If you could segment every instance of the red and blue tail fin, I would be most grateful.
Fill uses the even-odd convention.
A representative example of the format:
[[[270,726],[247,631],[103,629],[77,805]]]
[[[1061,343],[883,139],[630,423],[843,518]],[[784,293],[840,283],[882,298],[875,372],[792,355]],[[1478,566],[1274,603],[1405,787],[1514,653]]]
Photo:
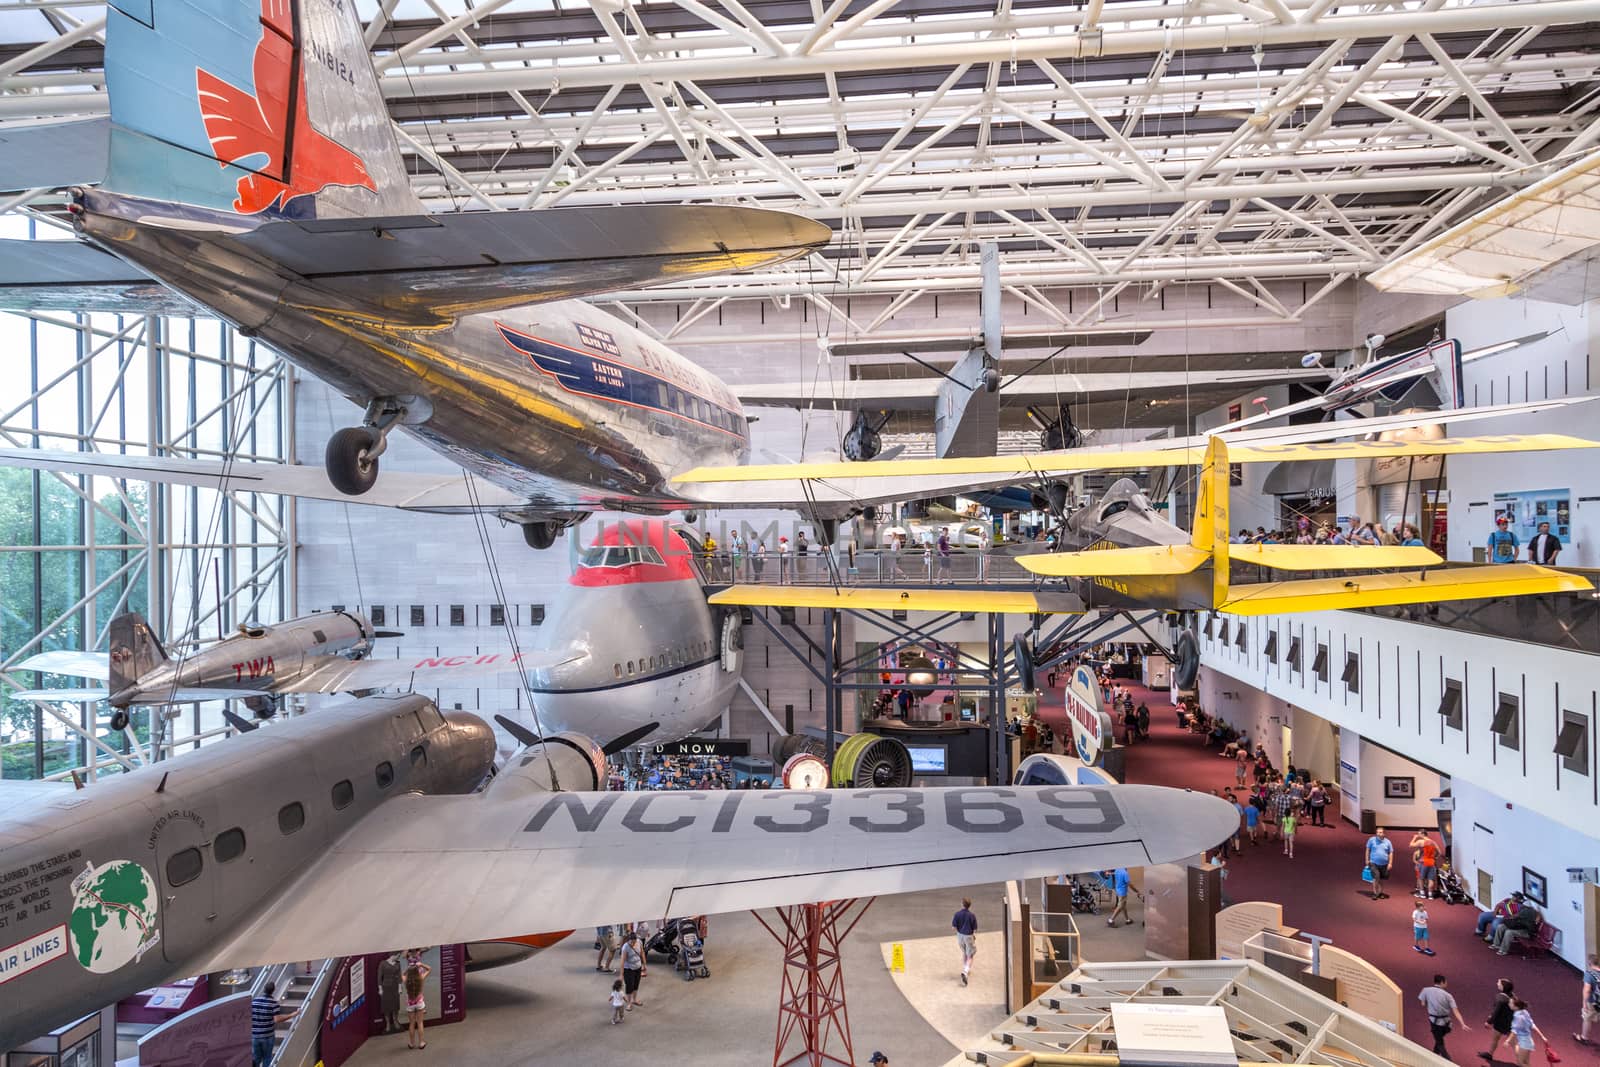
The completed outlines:
[[[411,188],[352,0],[112,0],[108,21],[105,65],[112,120],[112,142],[105,189],[147,199],[259,217],[340,217],[421,213]]]

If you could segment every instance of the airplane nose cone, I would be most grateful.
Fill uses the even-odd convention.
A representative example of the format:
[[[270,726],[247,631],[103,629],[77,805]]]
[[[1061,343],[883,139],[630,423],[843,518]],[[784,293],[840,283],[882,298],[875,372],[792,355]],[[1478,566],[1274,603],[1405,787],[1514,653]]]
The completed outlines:
[[[450,729],[449,741],[452,757],[464,770],[467,776],[475,782],[488,772],[494,763],[496,754],[496,743],[493,729],[478,715],[463,711],[451,711],[443,714]]]

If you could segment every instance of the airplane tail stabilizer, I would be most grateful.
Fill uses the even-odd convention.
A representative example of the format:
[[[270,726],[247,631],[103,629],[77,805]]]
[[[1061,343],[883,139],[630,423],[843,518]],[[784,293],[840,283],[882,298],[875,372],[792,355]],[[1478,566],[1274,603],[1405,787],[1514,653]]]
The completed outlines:
[[[299,219],[422,213],[413,195],[354,4],[329,0],[111,0],[106,33],[105,66],[112,121],[105,189],[150,199],[259,217]]]
[[[1429,350],[1436,370],[1436,391],[1444,406],[1454,409],[1465,407],[1461,344],[1454,338],[1431,345]]]
[[[108,627],[109,671],[108,687],[113,703],[118,703],[119,695],[137,686],[140,679],[169,660],[166,651],[146,620],[137,613],[126,613],[113,618]]]

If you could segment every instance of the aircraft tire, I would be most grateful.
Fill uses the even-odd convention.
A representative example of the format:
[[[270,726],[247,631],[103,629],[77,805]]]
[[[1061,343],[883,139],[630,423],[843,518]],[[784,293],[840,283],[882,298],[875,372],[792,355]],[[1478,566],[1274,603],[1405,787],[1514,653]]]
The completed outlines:
[[[523,524],[522,529],[525,542],[531,548],[542,551],[551,548],[555,543],[561,528],[555,522],[537,521]]]
[[[325,451],[325,467],[329,480],[338,491],[348,496],[359,496],[370,490],[375,483],[379,470],[379,459],[365,454],[377,443],[374,432],[364,427],[347,427],[337,431],[329,438]]]
[[[1179,691],[1192,690],[1196,684],[1200,662],[1198,645],[1191,631],[1185,629],[1180,632],[1175,643],[1176,662],[1174,666],[1173,681]]]
[[[111,714],[110,725],[113,730],[120,732],[128,727],[130,720],[129,714],[126,710],[118,709]]]

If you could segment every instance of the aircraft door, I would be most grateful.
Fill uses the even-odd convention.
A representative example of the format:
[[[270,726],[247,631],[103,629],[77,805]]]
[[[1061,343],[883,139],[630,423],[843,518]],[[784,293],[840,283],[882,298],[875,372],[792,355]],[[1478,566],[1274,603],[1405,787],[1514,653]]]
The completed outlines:
[[[175,797],[159,811],[149,837],[156,857],[154,874],[158,889],[162,925],[160,951],[173,964],[192,961],[197,954],[215,943],[217,935],[217,864],[213,854],[212,835],[216,830],[202,814]]]

